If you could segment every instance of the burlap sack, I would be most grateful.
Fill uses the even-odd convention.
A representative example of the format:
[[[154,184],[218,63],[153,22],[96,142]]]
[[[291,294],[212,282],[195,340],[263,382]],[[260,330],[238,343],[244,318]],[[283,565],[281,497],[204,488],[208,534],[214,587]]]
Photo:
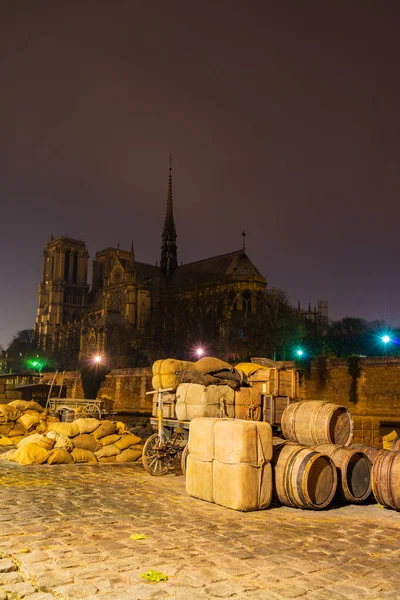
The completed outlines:
[[[47,461],[49,455],[49,451],[41,447],[34,443],[24,445],[22,448],[18,448],[15,453],[12,457],[11,461],[17,462],[22,465],[38,464],[42,464]]]
[[[14,441],[10,438],[6,436],[0,436],[0,446],[12,446],[14,445]]]
[[[94,453],[89,450],[87,450],[79,448],[74,448],[71,453],[71,455],[75,463],[97,463],[97,459]]]
[[[258,370],[265,368],[255,363],[249,363],[243,362],[236,365],[236,369],[240,371],[242,371],[248,376],[250,376]]]
[[[74,423],[78,426],[79,430],[79,434],[89,434],[96,430],[101,424],[101,423],[102,422],[97,419],[93,418],[79,418],[74,421]]]
[[[136,450],[132,448],[127,448],[129,449],[124,450],[118,455],[115,457],[117,462],[134,462],[141,458],[142,454],[142,450]]]
[[[18,448],[21,448],[26,445],[32,443],[37,443],[40,438],[41,438],[41,434],[35,433],[34,433],[25,437],[17,444]]]
[[[25,436],[18,436],[10,438],[12,441],[14,445],[18,445],[19,442],[23,439],[24,439]]]
[[[39,423],[40,423],[41,419],[40,413],[36,411],[31,411],[28,413],[26,412],[16,420],[19,423],[28,431],[33,428]]]
[[[115,463],[117,458],[114,454],[114,456],[102,457],[101,456],[98,460],[99,463]]]
[[[55,431],[51,431],[46,434],[48,438],[55,439],[55,443],[54,448],[61,448],[67,450],[68,452],[72,452],[74,445],[71,439]]]
[[[9,401],[8,405],[14,408],[19,411],[24,412],[27,408],[30,402],[29,401],[21,400],[14,400],[10,402]]]
[[[2,435],[7,436],[9,432],[13,429],[14,423],[12,422],[8,422],[8,423],[1,425],[0,426],[0,435]]]
[[[23,436],[26,434],[26,430],[25,429],[21,423],[16,423],[13,428],[9,431],[8,436],[9,437],[11,438],[16,437]]]
[[[15,421],[21,416],[22,412],[18,410],[14,407],[6,404],[0,404],[0,424],[2,424],[7,423],[11,421]]]
[[[39,438],[36,443],[39,446],[49,451],[52,450],[55,444],[55,439],[50,438],[45,435],[40,435]]]
[[[47,460],[47,464],[65,464],[74,463],[73,457],[71,455],[68,451],[62,448],[55,448],[49,452],[50,454]]]
[[[203,357],[194,363],[194,369],[198,371],[203,374],[214,374],[219,372],[225,370],[233,372],[234,368],[228,363],[217,358],[211,357]]]
[[[92,435],[88,434],[81,434],[73,438],[73,444],[75,448],[79,448],[92,451],[92,452],[96,452],[98,450],[102,447],[101,443],[96,440]]]
[[[129,431],[127,426],[125,423],[118,421],[116,424],[116,433],[120,435],[121,435],[128,432]]]
[[[106,457],[115,456],[120,453],[120,449],[118,448],[113,444],[106,446],[95,452],[95,455],[98,459]]]
[[[98,440],[109,435],[115,434],[116,430],[116,423],[108,420],[104,420],[106,421],[102,421],[100,426],[94,431],[92,435]]]
[[[102,446],[106,446],[114,443],[120,440],[121,436],[121,435],[116,434],[112,434],[100,439],[99,441],[101,445]]]
[[[38,403],[34,401],[29,401],[27,405],[25,410],[33,410],[40,413],[44,412],[44,410],[42,406]]]
[[[63,435],[67,437],[74,437],[80,433],[79,427],[75,421],[71,423],[53,423],[49,424],[49,428],[48,431],[54,431]]]
[[[132,446],[134,446],[140,443],[142,439],[134,434],[127,434],[123,436],[122,436],[120,440],[116,442],[114,442],[114,445],[120,450],[124,450]]]

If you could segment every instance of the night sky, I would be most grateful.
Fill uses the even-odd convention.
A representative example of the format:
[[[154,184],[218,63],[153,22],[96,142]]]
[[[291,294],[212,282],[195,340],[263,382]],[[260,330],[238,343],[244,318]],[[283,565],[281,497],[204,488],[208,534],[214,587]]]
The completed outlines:
[[[247,232],[247,252],[271,286],[285,289],[294,304],[328,300],[330,317],[357,316],[400,324],[399,232],[400,224],[399,119],[400,5],[398,1],[290,2],[221,0],[197,2],[114,0],[26,1],[2,0],[0,7],[0,343],[7,343],[17,330],[34,326],[43,247],[52,233],[86,240],[91,257],[99,250],[119,243],[128,250],[133,238],[137,260],[155,264],[159,259],[167,190],[169,152],[173,158],[174,209],[178,236],[178,259],[184,263],[240,249],[242,229]]]

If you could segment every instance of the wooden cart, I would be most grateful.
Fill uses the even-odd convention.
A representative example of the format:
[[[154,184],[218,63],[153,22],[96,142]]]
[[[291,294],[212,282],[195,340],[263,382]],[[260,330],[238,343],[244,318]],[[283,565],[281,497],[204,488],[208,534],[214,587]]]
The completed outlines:
[[[157,433],[155,433],[148,438],[143,448],[142,460],[144,468],[153,476],[161,476],[167,473],[176,461],[180,459],[182,471],[185,475],[186,469],[186,460],[188,452],[188,447],[189,421],[181,421],[174,419],[165,419],[163,415],[163,395],[172,391],[171,387],[148,392],[146,394],[157,394],[158,401],[156,418],[151,418],[150,422],[153,427],[157,427]]]
[[[47,399],[46,408],[56,414],[62,414],[64,410],[72,411],[77,408],[82,408],[86,416],[95,418],[100,420],[105,417],[113,419],[116,413],[110,408],[108,400],[104,399],[93,399],[95,400],[70,398],[51,397]]]

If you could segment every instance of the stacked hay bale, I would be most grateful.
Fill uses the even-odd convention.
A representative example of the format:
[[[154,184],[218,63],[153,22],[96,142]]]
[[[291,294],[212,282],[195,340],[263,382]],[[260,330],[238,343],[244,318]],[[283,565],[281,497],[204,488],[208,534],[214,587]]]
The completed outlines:
[[[270,505],[272,496],[272,470],[271,466],[272,450],[272,431],[269,424],[227,419],[200,418],[190,421],[190,453],[187,460],[186,488],[188,493],[195,497],[240,511],[248,511],[264,509]]]
[[[154,389],[169,389],[173,391],[163,394],[163,417],[168,418],[176,418],[180,420],[191,420],[198,417],[234,417],[234,411],[235,391],[243,381],[244,375],[227,363],[217,358],[211,357],[204,357],[195,362],[183,361],[172,359],[159,360],[154,363],[152,368],[153,374],[152,384]],[[155,394],[153,402],[153,416],[157,415],[157,398]]]
[[[15,461],[23,465],[35,464],[100,463],[131,462],[138,461],[142,454],[141,438],[129,432],[123,423],[110,421],[102,421],[92,418],[81,418],[69,423],[51,422],[46,425],[44,434],[36,432],[20,440],[17,445],[17,450],[12,450],[2,455],[2,459]]]

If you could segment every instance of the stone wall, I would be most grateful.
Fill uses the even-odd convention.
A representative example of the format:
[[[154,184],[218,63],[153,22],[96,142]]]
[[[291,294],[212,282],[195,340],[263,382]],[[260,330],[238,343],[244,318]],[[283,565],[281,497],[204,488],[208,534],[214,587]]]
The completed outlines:
[[[356,393],[357,402],[350,401],[350,388],[352,379],[348,371],[348,362],[344,359],[331,359],[326,361],[326,379],[317,367],[316,360],[312,365],[310,378],[302,377],[299,395],[302,399],[313,399],[326,400],[340,404],[344,404],[354,415],[378,416],[383,422],[392,423],[400,423],[400,359],[393,357],[361,358],[359,362],[360,370],[360,376],[357,380]]]
[[[98,397],[105,395],[111,398],[114,402],[113,407],[115,411],[136,414],[150,414],[152,409],[152,395],[146,396],[146,392],[152,389],[151,382],[152,375],[151,368],[135,368],[130,369],[114,369],[107,375],[106,380],[102,383],[98,393]],[[71,371],[65,373],[64,380],[64,384],[67,388],[67,397],[72,398],[84,398],[84,394],[79,371]],[[44,373],[43,380],[47,382],[52,380],[54,373]],[[57,384],[61,384],[61,373],[57,377]]]

